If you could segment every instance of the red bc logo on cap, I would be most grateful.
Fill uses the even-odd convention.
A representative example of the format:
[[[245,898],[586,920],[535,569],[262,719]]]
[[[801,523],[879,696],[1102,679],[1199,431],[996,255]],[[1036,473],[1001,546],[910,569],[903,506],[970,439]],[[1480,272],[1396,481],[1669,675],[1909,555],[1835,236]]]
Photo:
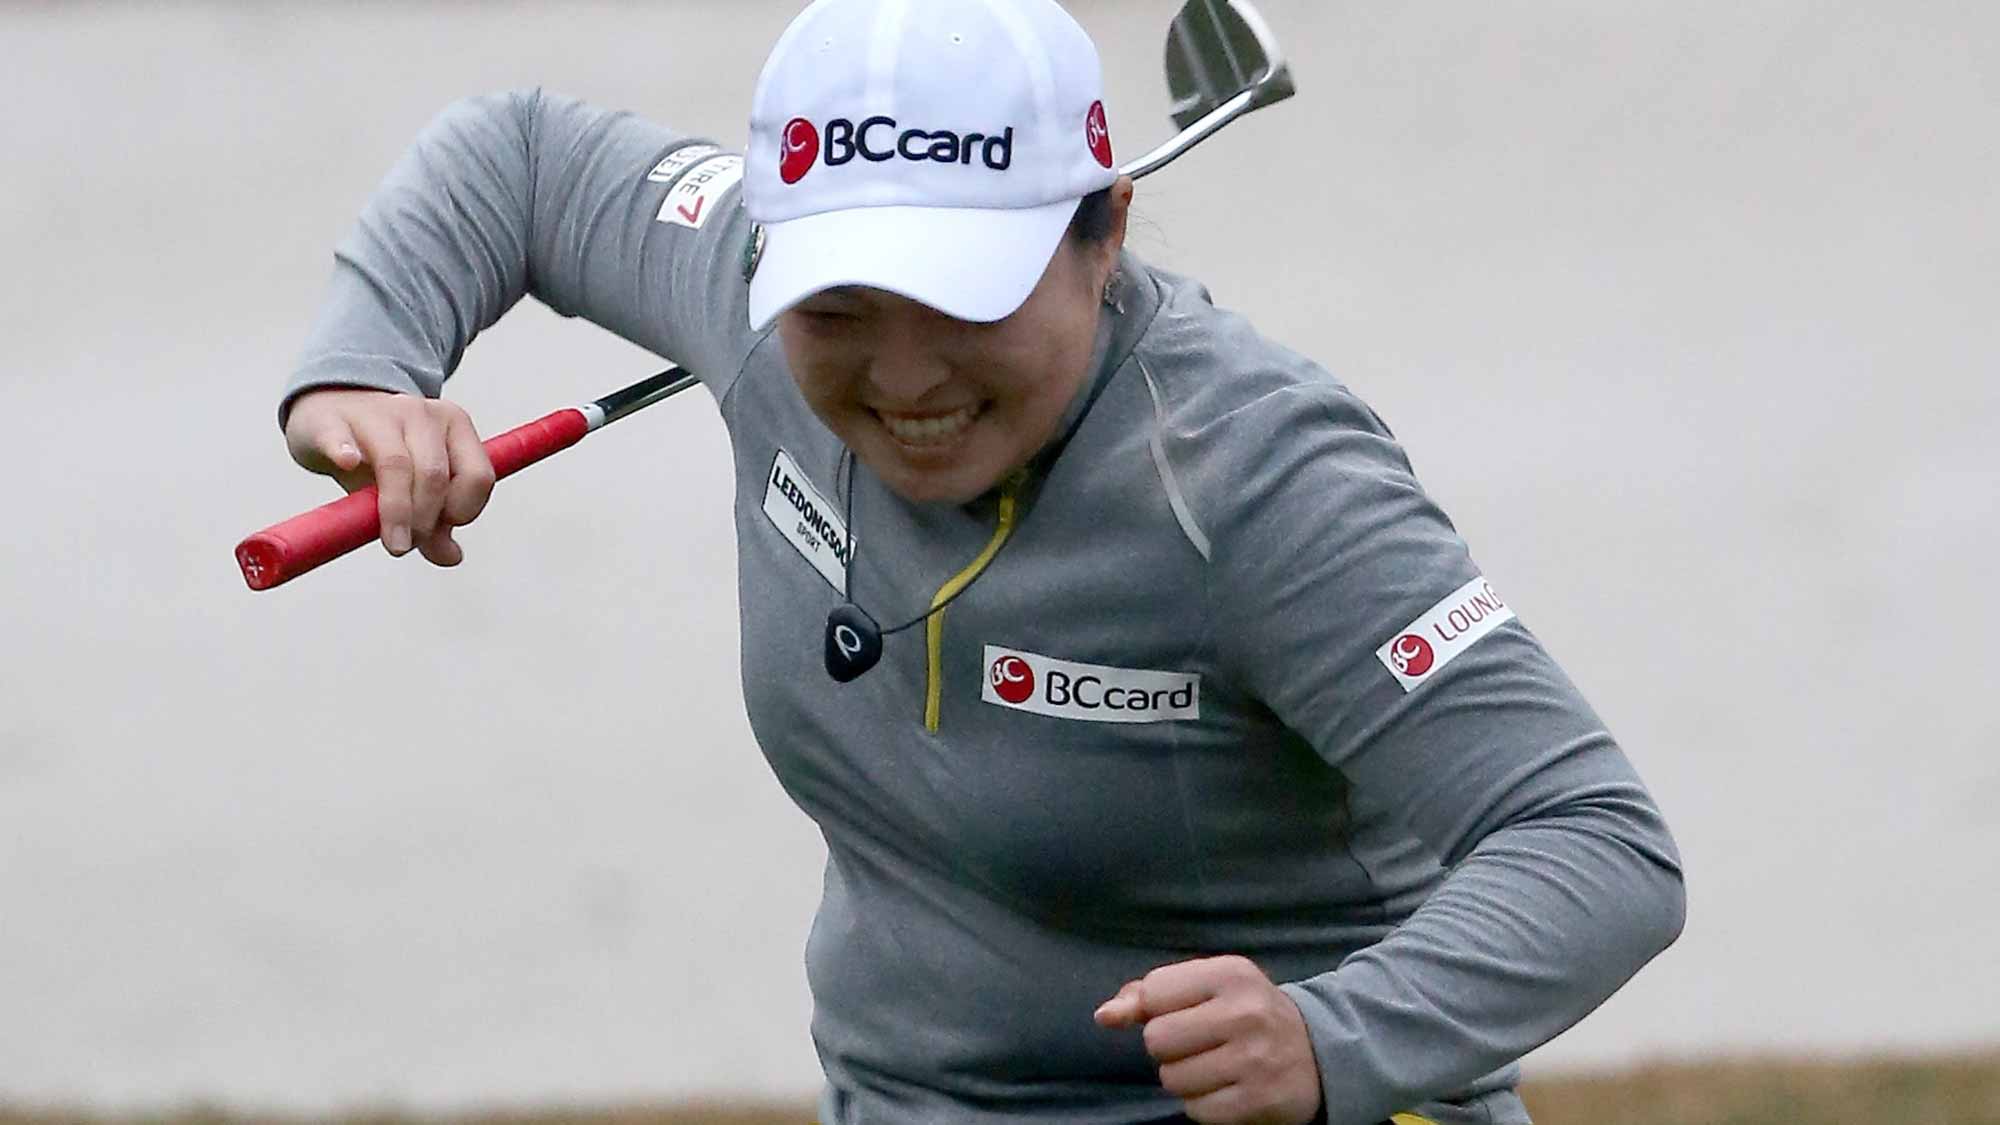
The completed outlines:
[[[1113,167],[1113,155],[1103,103],[1099,101],[1094,103],[1087,114],[1085,131],[1087,143],[1094,158],[1105,168]]]
[[[781,159],[779,169],[782,180],[787,185],[796,184],[809,172],[817,160],[820,148],[820,140],[817,128],[805,118],[795,118],[786,126],[781,138]]]
[[[995,692],[1000,698],[1011,704],[1019,704],[1024,702],[1034,693],[1035,679],[1032,667],[1021,656],[1005,655],[996,660],[990,668],[989,677]]]

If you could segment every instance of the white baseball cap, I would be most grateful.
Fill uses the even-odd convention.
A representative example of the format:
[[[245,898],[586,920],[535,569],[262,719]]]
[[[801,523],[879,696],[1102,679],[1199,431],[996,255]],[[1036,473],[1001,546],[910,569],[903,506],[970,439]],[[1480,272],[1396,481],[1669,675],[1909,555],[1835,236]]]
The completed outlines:
[[[772,50],[754,96],[745,173],[745,200],[750,219],[764,226],[766,242],[750,283],[749,318],[758,330],[790,306],[830,287],[853,285],[892,291],[962,320],[993,322],[1014,313],[1038,285],[1082,198],[1117,180],[1104,110],[1100,61],[1088,35],[1052,0],[816,0],[795,19]]]

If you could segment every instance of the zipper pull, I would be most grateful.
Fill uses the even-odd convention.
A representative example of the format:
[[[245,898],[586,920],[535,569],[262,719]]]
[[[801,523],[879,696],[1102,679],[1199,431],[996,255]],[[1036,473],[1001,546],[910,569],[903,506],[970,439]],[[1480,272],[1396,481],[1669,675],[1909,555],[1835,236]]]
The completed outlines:
[[[1031,472],[1028,467],[1024,466],[1009,472],[1002,482],[1000,499],[1001,517],[1003,521],[1011,517],[1018,498],[1029,482]]]

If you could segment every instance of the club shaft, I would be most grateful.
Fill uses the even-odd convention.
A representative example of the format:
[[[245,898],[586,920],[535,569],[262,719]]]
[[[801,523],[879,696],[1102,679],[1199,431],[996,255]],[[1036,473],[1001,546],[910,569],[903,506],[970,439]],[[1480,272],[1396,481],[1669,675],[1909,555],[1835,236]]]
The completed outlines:
[[[1288,67],[1280,66],[1255,86],[1241,91],[1144,156],[1122,168],[1121,172],[1136,180],[1160,170],[1242,115],[1290,96],[1296,91]]]

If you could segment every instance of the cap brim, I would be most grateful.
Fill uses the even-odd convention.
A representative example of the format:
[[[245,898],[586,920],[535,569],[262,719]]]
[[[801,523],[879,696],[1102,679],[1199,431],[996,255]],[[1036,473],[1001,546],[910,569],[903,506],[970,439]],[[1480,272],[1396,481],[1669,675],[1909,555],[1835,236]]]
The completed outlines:
[[[1072,199],[1037,207],[1013,209],[898,206],[851,208],[766,225],[766,243],[749,288],[749,317],[752,330],[760,330],[788,308],[817,293],[840,286],[859,286],[883,290],[923,303],[959,320],[997,322],[1018,310],[1039,283],[1081,201]]]

